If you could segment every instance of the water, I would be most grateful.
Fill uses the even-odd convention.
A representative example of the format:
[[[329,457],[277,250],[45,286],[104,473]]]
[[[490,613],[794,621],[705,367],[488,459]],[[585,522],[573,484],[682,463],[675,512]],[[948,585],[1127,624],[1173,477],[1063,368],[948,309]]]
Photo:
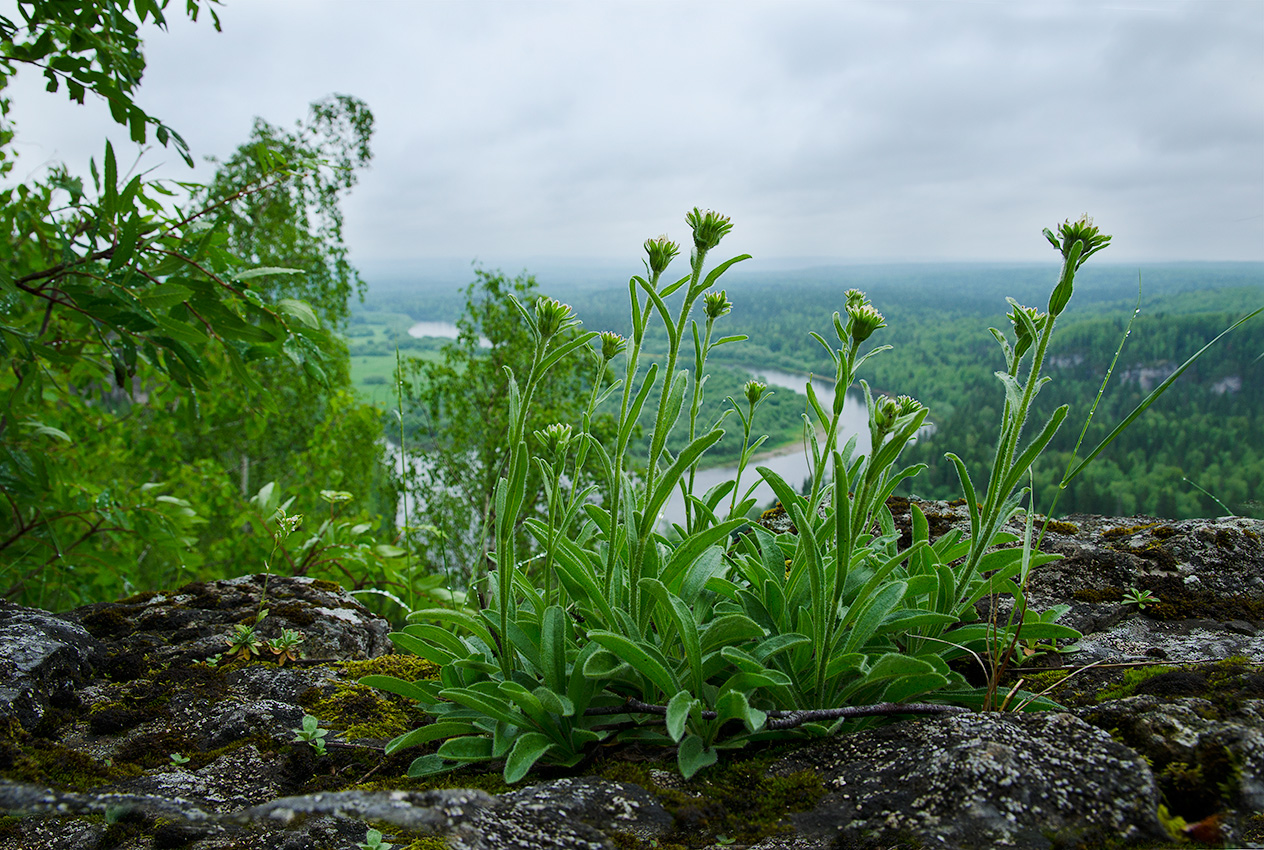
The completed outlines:
[[[412,325],[408,331],[409,336],[416,338],[430,337],[457,340],[459,332],[455,324],[443,321],[420,321]],[[491,348],[490,341],[485,338],[480,338],[479,348]]]

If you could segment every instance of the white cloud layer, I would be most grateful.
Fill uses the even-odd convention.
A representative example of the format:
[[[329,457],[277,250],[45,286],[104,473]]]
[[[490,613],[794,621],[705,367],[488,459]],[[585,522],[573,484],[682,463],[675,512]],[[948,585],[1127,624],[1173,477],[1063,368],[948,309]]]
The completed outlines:
[[[229,0],[220,12],[225,32],[179,20],[173,3],[171,32],[150,31],[141,104],[184,134],[197,155],[227,156],[248,135],[253,116],[288,125],[305,114],[307,103],[334,91],[362,97],[376,114],[375,161],[345,206],[354,259],[365,265],[443,257],[518,263],[537,256],[628,258],[634,262],[641,240],[664,231],[684,237],[683,211],[695,205],[721,210],[737,223],[725,246],[764,257],[902,260],[1047,258],[1040,228],[1087,210],[1115,239],[1111,260],[1264,260],[1264,3],[1254,0],[1114,2],[548,2],[390,2],[363,0]],[[127,135],[110,124],[103,104],[73,107],[29,74],[12,88],[24,169],[57,158],[82,171],[107,132],[121,148]],[[145,157],[167,176],[189,177],[174,154],[158,150]]]

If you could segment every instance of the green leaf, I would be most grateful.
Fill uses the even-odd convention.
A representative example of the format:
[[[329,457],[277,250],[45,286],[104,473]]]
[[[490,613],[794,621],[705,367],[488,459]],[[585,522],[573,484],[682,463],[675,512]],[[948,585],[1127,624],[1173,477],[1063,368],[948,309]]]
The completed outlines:
[[[513,726],[523,727],[529,724],[527,718],[513,708],[507,700],[468,688],[448,688],[440,691],[440,697],[481,712],[490,717]]]
[[[317,329],[321,325],[315,313],[309,305],[302,301],[287,298],[278,301],[277,308],[279,312],[296,320],[308,328]]]
[[[541,757],[556,745],[546,735],[536,732],[527,732],[518,737],[506,761],[503,775],[506,783],[513,784],[521,780]]]
[[[672,697],[667,706],[666,725],[669,734],[673,741],[679,743],[685,733],[688,720],[691,713],[701,708],[701,702],[686,691],[680,691]]]
[[[397,677],[376,674],[362,677],[358,680],[360,684],[386,691],[425,704],[434,703],[437,693],[432,693],[427,689],[412,682],[406,681]]]
[[[246,281],[266,276],[277,275],[298,275],[305,274],[304,270],[284,267],[258,267],[240,273],[235,275],[234,279],[238,281]]]
[[[631,640],[619,634],[602,630],[595,630],[589,633],[589,638],[631,665],[654,684],[662,693],[673,695],[681,690],[679,682],[658,650],[644,642]]]
[[[436,755],[441,758],[459,762],[473,762],[486,761],[492,759],[493,743],[490,738],[483,736],[467,736],[447,739],[437,750]]]
[[[695,735],[690,734],[679,744],[677,756],[679,768],[683,777],[688,780],[701,769],[716,763],[718,757],[714,748],[706,747],[702,739]]]
[[[716,703],[717,723],[721,725],[731,719],[737,719],[742,721],[750,733],[758,732],[763,726],[767,718],[765,712],[752,708],[749,704],[746,694],[739,690],[728,690],[721,694]],[[743,676],[751,676],[754,674],[737,674]]]
[[[706,654],[725,646],[734,646],[754,638],[763,638],[767,632],[761,626],[748,616],[736,613],[719,616],[706,626],[701,635],[700,641],[702,654]]]
[[[437,721],[418,728],[397,737],[387,743],[384,749],[384,753],[389,756],[401,750],[425,744],[439,739],[468,734],[476,730],[472,723],[461,721]]]
[[[433,775],[451,770],[457,767],[460,763],[450,763],[441,756],[431,754],[415,759],[410,765],[407,775],[412,778],[418,778]]]

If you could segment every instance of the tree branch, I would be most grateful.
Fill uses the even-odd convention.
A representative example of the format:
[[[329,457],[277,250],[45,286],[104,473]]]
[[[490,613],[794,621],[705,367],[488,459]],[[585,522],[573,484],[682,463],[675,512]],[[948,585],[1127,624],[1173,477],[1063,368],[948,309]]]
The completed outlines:
[[[874,716],[931,715],[974,713],[972,709],[957,706],[923,703],[880,703],[870,705],[842,707],[838,708],[788,711],[772,710],[766,712],[768,719],[765,729],[790,729],[815,721]],[[591,708],[584,712],[585,716],[601,716],[636,713],[666,716],[667,706],[649,704],[635,699],[628,699],[623,705]],[[701,717],[705,720],[714,720],[719,716],[714,710],[702,710]]]

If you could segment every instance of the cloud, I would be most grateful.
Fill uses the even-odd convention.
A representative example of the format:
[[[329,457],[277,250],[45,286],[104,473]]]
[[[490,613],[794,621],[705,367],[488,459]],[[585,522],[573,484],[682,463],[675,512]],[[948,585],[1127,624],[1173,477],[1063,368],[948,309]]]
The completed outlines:
[[[641,240],[666,230],[680,237],[686,208],[710,205],[734,217],[733,247],[764,256],[812,255],[856,259],[1043,259],[1039,228],[1088,209],[1115,236],[1114,259],[1264,259],[1264,24],[1264,5],[1257,2],[851,3],[708,2],[358,3],[323,0],[238,0],[223,7],[224,34],[182,21],[150,37],[142,103],[183,132],[198,152],[225,156],[247,136],[253,115],[282,125],[299,119],[310,101],[337,90],[365,98],[378,118],[374,165],[346,204],[348,232],[356,259],[549,255],[635,257]],[[25,79],[15,93],[20,131],[33,161],[59,155],[74,166],[100,151],[105,109],[66,107]]]

